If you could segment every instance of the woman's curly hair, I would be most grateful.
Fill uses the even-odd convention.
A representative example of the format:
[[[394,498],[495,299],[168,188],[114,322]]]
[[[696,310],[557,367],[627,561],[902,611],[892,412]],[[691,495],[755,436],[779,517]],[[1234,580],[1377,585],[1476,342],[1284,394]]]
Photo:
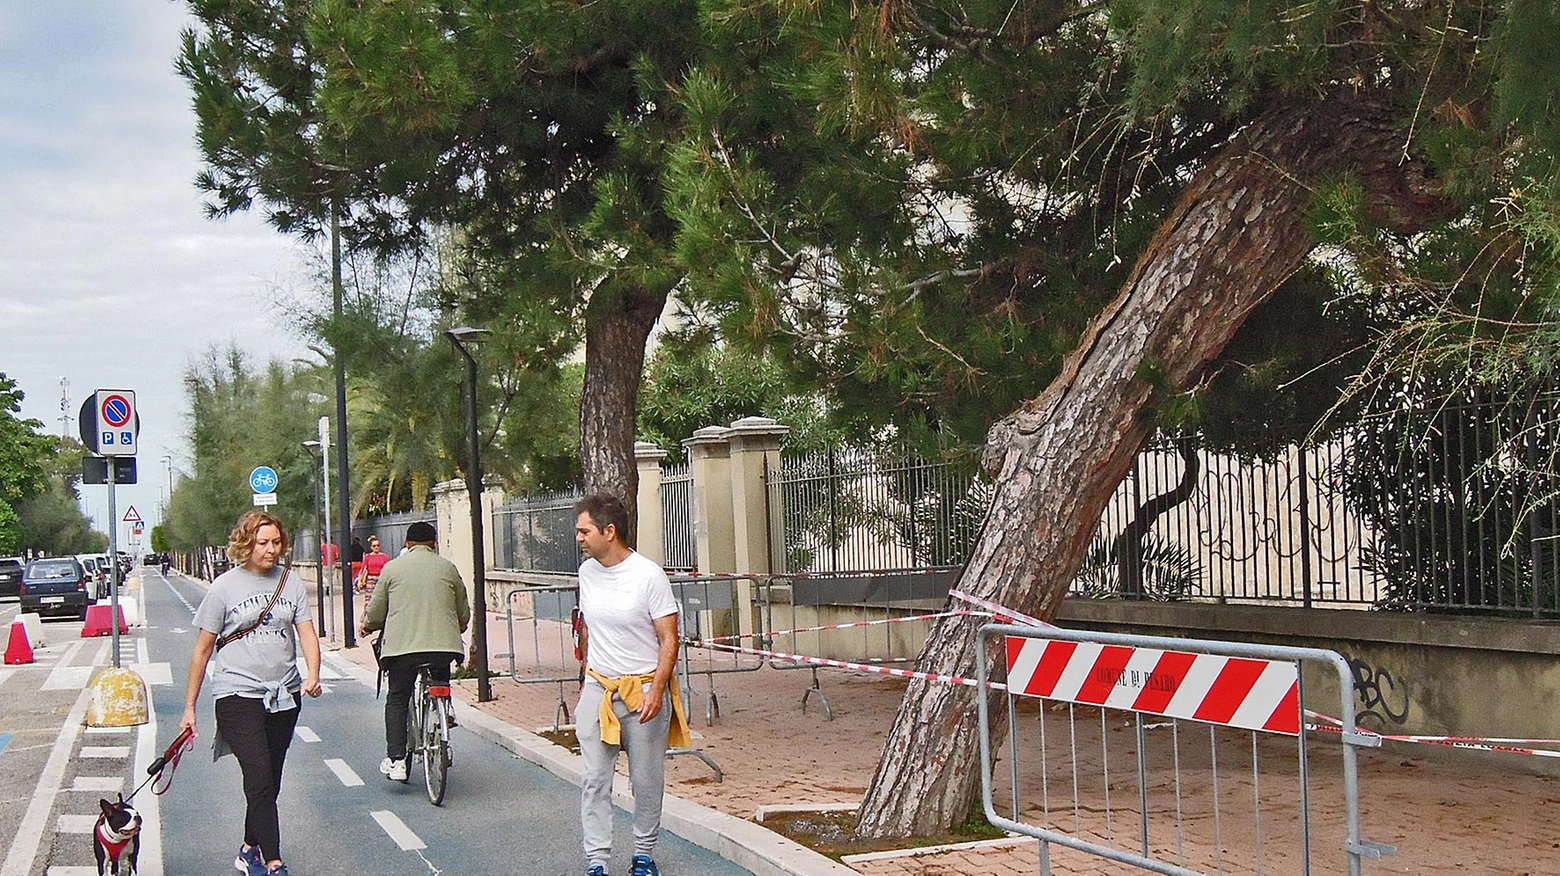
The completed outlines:
[[[278,518],[267,512],[255,510],[244,513],[229,534],[226,552],[234,562],[241,565],[247,563],[253,550],[258,529],[267,525],[275,526],[282,537],[281,556],[286,556],[290,543],[286,528]]]

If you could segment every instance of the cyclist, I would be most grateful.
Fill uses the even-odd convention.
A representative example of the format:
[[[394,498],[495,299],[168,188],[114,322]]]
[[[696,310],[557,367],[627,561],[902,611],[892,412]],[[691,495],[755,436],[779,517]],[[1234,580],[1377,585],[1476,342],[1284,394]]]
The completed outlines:
[[[405,538],[410,550],[384,565],[359,629],[362,635],[381,629],[381,660],[389,681],[384,713],[387,755],[380,765],[380,772],[391,780],[404,781],[408,775],[407,746],[407,719],[411,697],[419,667],[428,666],[435,681],[449,683],[451,662],[462,659],[464,646],[461,636],[468,628],[471,614],[466,587],[455,565],[437,555],[437,531],[431,523],[417,522],[410,525]]]

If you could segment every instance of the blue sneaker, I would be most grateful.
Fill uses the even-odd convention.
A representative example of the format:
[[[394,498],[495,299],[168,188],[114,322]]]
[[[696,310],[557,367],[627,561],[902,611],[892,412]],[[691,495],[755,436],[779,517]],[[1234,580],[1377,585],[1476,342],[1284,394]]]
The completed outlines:
[[[631,876],[660,876],[657,866],[653,860],[648,856],[636,855],[631,860]]]
[[[601,865],[592,865],[587,868],[586,872],[586,876],[608,876],[605,867]]]
[[[242,844],[234,862],[234,868],[247,876],[266,876],[267,871],[258,846],[245,848]]]

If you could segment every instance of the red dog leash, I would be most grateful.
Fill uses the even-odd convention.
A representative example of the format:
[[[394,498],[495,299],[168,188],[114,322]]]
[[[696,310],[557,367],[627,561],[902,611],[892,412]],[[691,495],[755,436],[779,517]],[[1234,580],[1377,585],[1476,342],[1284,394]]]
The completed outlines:
[[[155,795],[163,795],[171,786],[174,773],[183,754],[192,747],[193,731],[186,727],[172,742],[147,768],[148,778],[123,800],[130,800],[149,783],[154,782],[152,789]]]

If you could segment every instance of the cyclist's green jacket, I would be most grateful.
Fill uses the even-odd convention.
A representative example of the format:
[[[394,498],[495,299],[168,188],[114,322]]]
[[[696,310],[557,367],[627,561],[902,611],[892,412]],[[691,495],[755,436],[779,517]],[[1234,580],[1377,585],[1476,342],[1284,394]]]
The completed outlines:
[[[386,564],[366,610],[363,627],[370,631],[384,629],[382,657],[420,652],[441,651],[463,654],[465,650],[461,635],[468,627],[471,613],[466,587],[455,565],[424,545],[413,545],[407,552]]]

